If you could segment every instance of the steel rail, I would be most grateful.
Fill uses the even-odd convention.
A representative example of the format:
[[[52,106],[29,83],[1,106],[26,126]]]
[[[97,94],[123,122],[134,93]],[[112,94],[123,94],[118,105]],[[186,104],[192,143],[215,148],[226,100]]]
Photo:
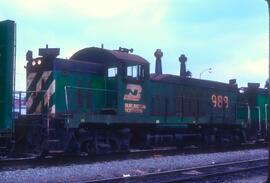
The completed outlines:
[[[16,158],[6,158],[0,159],[0,170],[11,169],[22,169],[30,167],[43,166],[43,167],[58,166],[72,164],[89,164],[99,162],[119,160],[129,160],[134,159],[149,158],[153,157],[157,155],[162,156],[166,156],[200,154],[218,153],[234,151],[248,150],[266,148],[265,144],[244,144],[244,145],[237,147],[215,148],[211,148],[207,149],[197,148],[193,147],[193,148],[178,149],[171,147],[155,149],[151,149],[145,150],[147,149],[138,150],[134,149],[129,152],[114,153],[110,154],[92,155],[89,156],[85,155],[79,155],[75,156],[69,155],[65,155],[51,156],[41,157],[33,155]]]
[[[200,180],[213,177],[234,174],[242,172],[246,172],[254,170],[262,169],[266,169],[268,166],[268,158],[264,158],[262,159],[257,159],[242,161],[223,163],[212,165],[200,166],[173,170],[146,174],[142,175],[138,175],[126,177],[120,177],[104,179],[96,180],[85,181],[80,183],[116,183],[123,182],[127,183],[140,182],[171,183],[176,182],[183,182]],[[260,165],[256,165],[257,162]]]

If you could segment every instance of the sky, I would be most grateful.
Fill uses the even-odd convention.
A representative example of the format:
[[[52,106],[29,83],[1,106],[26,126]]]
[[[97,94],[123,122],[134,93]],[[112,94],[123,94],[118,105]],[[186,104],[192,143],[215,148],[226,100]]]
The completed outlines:
[[[237,79],[238,86],[247,86],[247,82],[258,82],[263,88],[268,75],[268,10],[265,0],[167,0],[47,0],[0,0],[0,21],[8,19],[16,21],[17,27],[17,45],[16,90],[25,90],[25,72],[24,65],[26,65],[25,56],[27,50],[32,50],[35,58],[38,53],[38,49],[47,46],[60,48],[60,58],[67,58],[80,49],[93,46],[100,47],[102,43],[106,49],[118,49],[119,46],[134,49],[133,53],[142,56],[151,63],[150,71],[154,73],[155,65],[154,51],[160,48],[163,52],[162,62],[163,73],[179,75],[180,67],[178,59],[181,54],[185,54],[188,59],[186,68],[191,71],[193,78],[199,78],[201,72],[202,79],[218,81],[227,83],[231,79]],[[206,72],[207,68],[212,68],[212,73]]]

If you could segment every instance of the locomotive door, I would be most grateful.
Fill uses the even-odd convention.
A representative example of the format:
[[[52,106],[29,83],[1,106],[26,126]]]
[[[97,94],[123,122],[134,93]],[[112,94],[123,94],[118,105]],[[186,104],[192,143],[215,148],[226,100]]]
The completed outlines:
[[[106,108],[112,110],[112,111],[116,111],[117,109],[117,99],[118,81],[118,71],[117,67],[111,67],[113,68],[108,68],[108,74],[106,80],[106,95],[105,93],[106,99]]]

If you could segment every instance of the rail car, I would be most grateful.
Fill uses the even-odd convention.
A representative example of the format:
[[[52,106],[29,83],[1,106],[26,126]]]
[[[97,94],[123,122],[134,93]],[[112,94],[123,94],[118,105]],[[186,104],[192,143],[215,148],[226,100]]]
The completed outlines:
[[[4,21],[0,23],[0,87],[1,91],[0,100],[0,116],[1,114],[0,123],[0,153],[5,152],[12,147],[13,141],[13,130],[12,105],[13,92],[15,81],[14,83],[15,78],[14,76],[15,60],[16,30],[16,25],[14,21]]]
[[[180,148],[187,145],[193,145],[206,146],[239,144],[248,140],[266,139],[267,133],[267,115],[268,101],[267,90],[259,88],[259,84],[251,83],[247,87],[239,89],[234,79],[227,83],[192,78],[190,72],[186,70],[186,63],[187,59],[184,54],[179,57],[180,65],[180,75],[163,74],[161,59],[163,55],[162,51],[158,49],[154,54],[156,58],[156,72],[151,74],[149,70],[150,63],[140,56],[130,53],[132,50],[121,48],[114,50],[92,47],[82,49],[75,53],[68,59],[57,58],[60,52],[60,48],[51,48],[47,47],[39,49],[39,57],[33,58],[32,50],[26,53],[26,92],[15,92],[19,109],[13,112],[13,117],[1,122],[1,135],[8,128],[10,138],[5,138],[2,147],[6,149],[12,145],[12,152],[32,152],[44,154],[49,153],[84,153],[93,154],[126,151],[133,147],[142,148],[149,148],[157,146],[176,146]],[[8,64],[4,72],[8,77],[3,77],[4,89],[8,96],[9,103],[0,107],[6,107],[10,113],[1,113],[6,115],[11,114],[12,87],[14,52],[11,48],[3,53],[10,53],[9,57],[1,57],[1,64]],[[0,40],[4,47],[14,46],[15,34],[5,42]],[[0,26],[6,27],[5,22],[1,22]],[[13,33],[15,22],[9,22],[13,27]],[[22,107],[25,102],[25,112]]]

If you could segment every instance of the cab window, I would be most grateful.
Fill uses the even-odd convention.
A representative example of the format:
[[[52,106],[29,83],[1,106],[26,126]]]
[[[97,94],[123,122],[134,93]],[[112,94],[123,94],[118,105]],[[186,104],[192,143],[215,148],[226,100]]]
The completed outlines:
[[[117,75],[117,67],[112,67],[114,68],[108,68],[108,77],[116,77]]]
[[[142,65],[130,65],[132,66],[127,66],[126,69],[126,76],[129,78],[136,79],[140,79],[144,78],[144,70]]]

